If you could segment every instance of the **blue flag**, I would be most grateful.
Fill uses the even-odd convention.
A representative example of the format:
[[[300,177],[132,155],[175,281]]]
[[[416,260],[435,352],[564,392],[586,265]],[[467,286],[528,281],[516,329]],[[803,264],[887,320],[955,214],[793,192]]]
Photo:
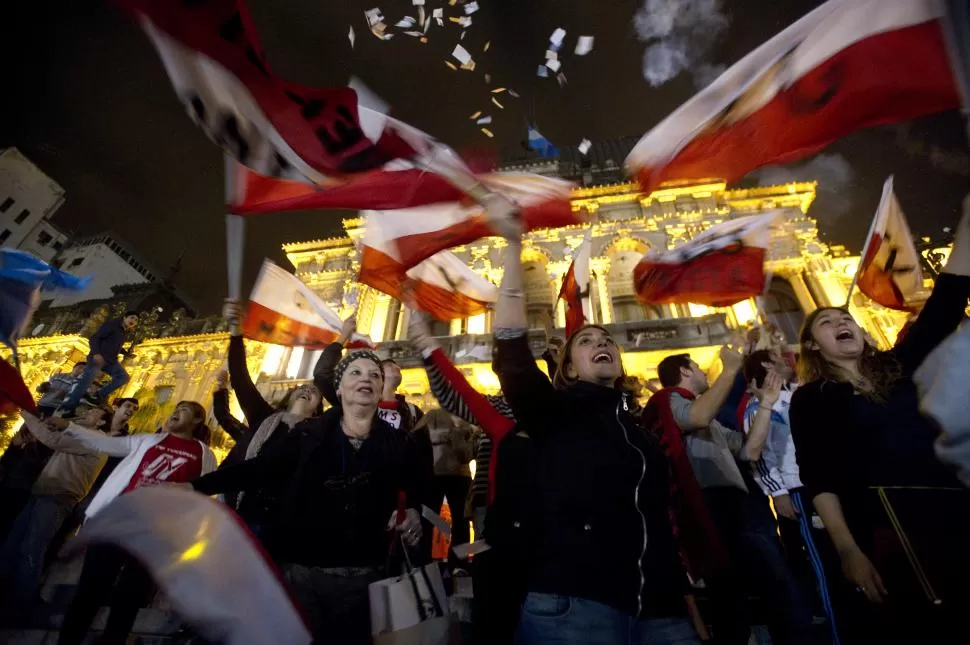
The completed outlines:
[[[542,158],[555,158],[559,156],[559,149],[554,145],[533,126],[528,126],[528,147],[539,154]]]
[[[16,342],[20,332],[31,316],[39,303],[39,292],[62,289],[74,291],[83,290],[93,280],[91,276],[80,278],[56,268],[29,253],[9,248],[0,248],[0,341],[16,352]]]

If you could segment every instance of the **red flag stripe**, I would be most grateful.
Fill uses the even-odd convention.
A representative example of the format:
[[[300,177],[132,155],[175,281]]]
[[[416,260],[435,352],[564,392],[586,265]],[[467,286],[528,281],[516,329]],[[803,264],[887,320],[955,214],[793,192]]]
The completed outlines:
[[[284,316],[279,313],[256,302],[250,301],[246,311],[243,323],[243,336],[248,339],[273,344],[288,346],[302,346],[308,349],[323,349],[337,339],[339,332],[303,323]]]
[[[403,266],[409,268],[416,265],[443,250],[471,243],[479,239],[493,235],[484,215],[484,210],[476,214],[441,229],[401,236],[394,239]],[[574,225],[582,221],[581,213],[573,210],[568,199],[554,199],[524,207],[521,213],[527,231],[545,228],[556,228]]]
[[[680,150],[666,164],[648,163],[636,170],[643,189],[649,192],[668,180],[695,180],[714,176],[734,181],[763,165],[788,163],[816,153],[838,139],[858,129],[910,119],[960,107],[960,97],[952,75],[939,22],[933,21],[874,35],[848,46],[789,85],[751,115],[733,124],[718,123],[722,119],[729,118],[733,104],[720,115],[706,124],[706,129]]]
[[[362,250],[361,269],[358,279],[361,283],[372,287],[400,301],[413,299],[416,305],[436,318],[445,321],[475,316],[488,310],[489,304],[475,300],[460,292],[451,291],[429,283],[408,278],[404,266],[380,250],[365,245]]]
[[[236,201],[228,205],[231,212],[239,215],[325,208],[344,208],[368,210],[393,210],[435,203],[462,200],[464,195],[439,175],[416,169],[395,171],[379,170],[361,174],[330,185],[316,186],[299,182],[272,178],[248,171],[242,177],[241,186]]]
[[[655,262],[646,257],[634,269],[634,284],[640,300],[645,303],[660,304],[687,302],[717,307],[729,306],[762,292],[765,280],[763,268],[765,257],[765,248],[751,246],[736,246],[731,248],[710,252],[680,264]]]
[[[205,105],[200,96],[179,96],[210,132],[210,137],[230,149],[241,162],[246,163],[247,135],[262,138],[261,143],[271,142],[276,148],[277,157],[306,163],[314,170],[328,174],[357,172],[379,167],[396,156],[412,156],[415,151],[394,133],[383,132],[376,142],[365,136],[361,127],[356,91],[346,87],[309,88],[283,81],[269,68],[248,9],[241,0],[209,0],[205,2],[164,2],[152,0],[123,0],[123,5],[143,21],[171,75],[175,72],[179,78],[175,89],[184,92],[179,82],[205,86],[206,90],[220,95],[236,109],[226,114],[215,114],[223,105]],[[244,113],[253,118],[252,109],[241,107],[251,100],[263,116],[244,123],[236,121]],[[265,129],[264,118],[282,141],[276,140]],[[259,164],[272,165],[274,160],[264,157]]]

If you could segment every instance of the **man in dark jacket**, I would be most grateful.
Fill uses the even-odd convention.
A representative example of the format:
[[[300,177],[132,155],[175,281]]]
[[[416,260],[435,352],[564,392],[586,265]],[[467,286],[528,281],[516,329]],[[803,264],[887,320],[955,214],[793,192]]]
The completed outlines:
[[[129,376],[118,360],[119,355],[128,353],[123,347],[127,333],[133,331],[138,322],[138,313],[128,311],[122,318],[110,320],[102,324],[95,334],[89,339],[89,354],[83,374],[74,385],[57,412],[58,416],[71,417],[92,383],[100,372],[107,373],[112,379],[94,394],[92,400],[84,399],[92,405],[97,405],[106,400],[111,393],[123,386],[129,381]]]

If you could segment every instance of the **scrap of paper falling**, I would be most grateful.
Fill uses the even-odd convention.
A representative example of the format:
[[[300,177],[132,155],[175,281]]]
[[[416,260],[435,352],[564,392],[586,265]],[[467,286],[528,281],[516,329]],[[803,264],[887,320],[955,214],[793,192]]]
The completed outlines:
[[[574,52],[578,56],[584,56],[592,51],[594,43],[594,36],[579,36]]]

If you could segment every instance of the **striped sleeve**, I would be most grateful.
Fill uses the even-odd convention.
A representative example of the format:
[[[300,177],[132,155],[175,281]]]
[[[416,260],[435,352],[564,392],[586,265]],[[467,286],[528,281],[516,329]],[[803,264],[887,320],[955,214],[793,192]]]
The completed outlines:
[[[425,360],[432,391],[444,409],[481,428],[496,443],[516,424],[509,407],[503,397],[487,397],[475,390],[460,371],[450,361],[441,349],[435,349]]]
[[[775,462],[776,458],[772,451],[769,433],[769,439],[765,444],[761,457],[753,466],[755,478],[765,494],[772,497],[787,494],[780,472]],[[760,408],[760,402],[757,397],[752,396],[746,406],[743,417],[743,426],[744,434],[748,433]]]

